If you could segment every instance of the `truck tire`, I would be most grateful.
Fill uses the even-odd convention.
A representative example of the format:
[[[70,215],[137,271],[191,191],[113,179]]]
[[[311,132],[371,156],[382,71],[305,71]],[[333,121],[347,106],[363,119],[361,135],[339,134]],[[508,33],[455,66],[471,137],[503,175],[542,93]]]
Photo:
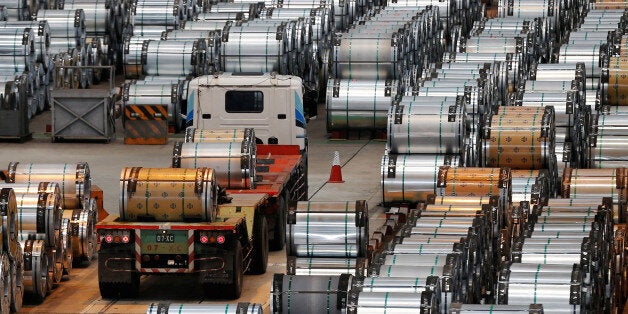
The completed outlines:
[[[232,263],[233,271],[232,282],[227,284],[220,284],[204,283],[202,284],[205,295],[210,298],[215,299],[227,299],[232,300],[240,298],[243,284],[243,257],[242,246],[239,240],[233,240],[232,249],[231,249],[234,256],[231,262]]]
[[[140,281],[140,274],[133,271],[118,271],[114,272],[106,269],[106,262],[108,258],[117,257],[126,257],[121,253],[116,254],[102,252],[99,254],[98,265],[98,280],[100,293],[102,297],[107,299],[122,298],[130,298],[135,297],[139,293]]]
[[[275,216],[275,226],[273,232],[273,239],[270,240],[269,245],[269,249],[272,251],[279,251],[284,248],[285,240],[286,220],[287,202],[285,193],[279,197],[279,212]]]
[[[251,274],[263,274],[266,272],[268,261],[269,245],[267,219],[262,215],[256,215],[253,228],[253,238],[252,259],[248,271]]]

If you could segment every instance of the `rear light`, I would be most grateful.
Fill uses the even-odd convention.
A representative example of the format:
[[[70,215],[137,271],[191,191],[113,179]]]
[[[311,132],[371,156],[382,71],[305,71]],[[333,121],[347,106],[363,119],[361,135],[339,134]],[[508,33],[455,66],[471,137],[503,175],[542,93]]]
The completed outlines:
[[[207,235],[201,235],[200,238],[200,242],[203,244],[207,244],[209,241],[209,239]]]
[[[115,230],[117,229],[111,230],[106,229],[99,232],[100,236],[99,238],[101,242],[110,243],[123,243],[125,244],[131,242],[131,230]]]
[[[227,241],[225,235],[220,232],[210,231],[201,231],[199,232],[198,241],[202,244],[223,244]]]

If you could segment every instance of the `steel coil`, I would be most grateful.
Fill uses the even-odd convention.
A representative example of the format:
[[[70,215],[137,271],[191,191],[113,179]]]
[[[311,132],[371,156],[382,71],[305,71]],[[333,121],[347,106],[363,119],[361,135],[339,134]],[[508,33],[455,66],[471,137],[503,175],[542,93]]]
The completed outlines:
[[[142,53],[141,57],[143,73],[147,75],[163,75],[178,76],[195,75],[197,76],[205,74],[207,70],[206,48],[205,41],[200,39],[192,41],[145,41],[142,48]]]
[[[20,0],[16,1],[10,0],[0,0],[0,5],[6,8],[8,20],[16,20],[20,21],[25,20],[29,20],[31,16],[31,8],[28,0]]]
[[[165,221],[214,221],[217,201],[217,195],[214,171],[208,168],[186,169],[127,167],[122,170],[120,182],[120,203],[119,208],[120,216],[126,221],[150,220]],[[142,190],[146,193],[135,193]],[[145,208],[146,203],[151,205]]]
[[[592,121],[590,140],[590,152],[589,159],[591,167],[598,168],[606,168],[619,167],[623,166],[628,159],[628,151],[626,151],[626,139],[628,128],[626,121],[626,116],[622,115],[615,115],[599,114],[594,122]]]
[[[51,43],[57,42],[63,40],[68,42],[63,44],[69,48],[82,48],[85,44],[85,15],[83,9],[77,9],[75,10],[39,10],[36,17],[37,21],[47,20],[50,30]],[[53,47],[51,51],[57,51]]]
[[[95,231],[95,225],[97,221],[97,211],[95,199],[90,199],[84,209],[65,210],[63,213],[63,217],[69,220],[71,231],[69,235],[70,236],[72,255],[71,254],[73,262],[79,265],[84,262],[89,262],[95,257],[97,240],[97,234]]]
[[[619,193],[625,188],[626,180],[625,170],[623,168],[611,169],[574,169],[568,168],[563,172],[561,195],[565,198],[569,198],[573,199],[593,197],[612,197],[615,201],[620,197]]]
[[[48,260],[49,262],[48,254],[43,240],[27,240],[19,243],[24,253],[24,269],[23,286],[25,293],[29,294],[37,300],[42,301],[46,296],[48,292],[49,282],[52,279],[48,277],[49,271]]]
[[[239,29],[239,31],[234,31],[230,28],[225,28],[222,35],[222,41],[220,59],[221,57],[220,68],[229,72],[269,72],[288,73],[288,56],[286,53],[286,46],[284,33],[284,27],[269,28],[267,32],[249,32],[245,29]]]
[[[430,194],[435,193],[437,186],[437,182],[439,167],[443,165],[448,165],[457,166],[459,163],[459,159],[452,156],[430,155],[409,155],[399,155],[391,154],[382,156],[381,169],[383,199],[384,203],[407,202],[417,202],[424,199]]]
[[[254,141],[249,138],[239,142],[210,142],[188,143],[178,142],[174,144],[172,163],[173,168],[190,168],[207,167],[212,168],[218,185],[228,189],[251,189],[255,187],[256,146]]]
[[[89,0],[72,0],[66,1],[64,0],[62,4],[64,10],[71,10],[82,9],[85,16],[85,30],[87,35],[92,36],[113,34],[115,26],[115,17],[111,8],[111,2],[102,0],[91,1]]]
[[[171,303],[151,303],[146,312],[148,314],[167,314],[171,313],[188,314],[202,313],[213,314],[236,314],[240,313],[255,314],[263,314],[263,309],[261,304],[244,302],[234,304],[218,305],[185,303],[181,304]]]
[[[287,261],[286,274],[291,275],[329,276],[337,276],[343,274],[350,274],[357,277],[363,277],[366,273],[367,258],[357,258],[349,257],[345,258],[333,257],[302,257],[288,256]],[[338,250],[334,250],[334,252],[338,252]],[[343,250],[347,250],[345,247]]]
[[[89,167],[87,163],[81,162],[74,164],[43,164],[29,163],[11,162],[8,167],[6,183],[26,183],[30,184],[42,182],[53,182],[58,184],[61,189],[62,201],[60,206],[64,209],[68,209],[81,208],[85,199],[91,192],[91,177]]]
[[[215,142],[223,143],[226,142],[249,142],[251,146],[255,145],[255,132],[253,128],[235,129],[227,129],[223,130],[213,129],[199,129],[192,127],[186,128],[185,137],[185,143],[192,143]]]
[[[354,203],[348,202],[299,202],[291,206],[287,216],[286,243],[287,256],[312,257],[365,257],[368,238],[368,208],[365,201],[358,201]]]
[[[62,212],[61,213],[59,194],[37,193],[35,194],[16,194],[16,199],[18,203],[19,226],[18,230],[19,234],[18,241],[24,241],[29,238],[43,239],[47,248],[56,248],[59,243],[59,233],[61,224]]]
[[[511,176],[510,169],[506,168],[460,168],[453,166],[441,166],[438,171],[436,189],[439,195],[464,196],[490,196],[497,195],[502,197],[506,197],[510,195],[511,187]]]
[[[385,129],[386,125],[386,115],[398,93],[397,88],[398,82],[395,80],[367,80],[345,79],[328,80],[326,101],[327,123],[327,131],[336,130]]]
[[[471,304],[453,303],[451,306],[451,313],[460,314],[471,314],[494,313],[500,313],[504,314],[515,313],[542,314],[544,313],[542,304],[518,305],[505,305],[483,304],[485,305],[477,304]]]
[[[466,145],[467,120],[462,96],[455,99],[444,98],[442,102],[431,102],[432,98],[422,99],[418,97],[411,98],[406,96],[397,104],[393,105],[388,112],[387,145],[391,153],[454,154],[460,154],[465,161],[467,156]]]
[[[525,107],[500,107],[497,113],[490,118],[485,127],[485,137],[483,141],[482,165],[489,167],[509,167],[513,169],[549,169],[552,174],[556,171],[556,162],[554,152],[554,108],[550,106],[537,108]]]
[[[208,64],[208,73],[218,70],[220,46],[220,32],[216,31],[198,30],[172,30],[162,34],[162,39],[169,40],[189,41],[191,40],[202,39],[205,41],[206,53],[206,57]]]
[[[238,22],[244,20],[244,14],[241,12],[201,12],[194,16],[194,21],[215,21],[224,23],[228,21]]]
[[[275,274],[271,286],[271,296],[270,309],[271,313],[283,313],[293,309],[308,310],[313,313],[324,311],[330,313],[343,313],[346,309],[347,296],[352,284],[353,276],[348,274],[343,274],[336,276],[294,276],[279,274]]]
[[[69,219],[63,218],[62,221],[60,235],[61,241],[61,245],[60,249],[62,250],[63,258],[63,274],[69,276],[73,266],[73,253],[71,231],[72,226]]]
[[[346,35],[350,37],[340,37],[336,36],[333,41],[332,52],[332,76],[337,78],[358,79],[363,79],[392,80],[400,78],[402,72],[403,64],[402,58],[403,52],[398,34],[384,34],[381,39],[376,36],[362,38],[349,34]]]
[[[174,27],[178,26],[180,21],[187,19],[187,13],[184,4],[178,0],[164,1],[166,2],[156,1],[143,1],[139,0],[133,7],[134,22],[136,26],[161,26]]]
[[[352,306],[350,313],[382,313],[391,312],[403,314],[407,313],[428,312],[435,312],[439,310],[440,297],[430,291],[425,291],[420,293],[386,292],[360,292],[351,298]]]

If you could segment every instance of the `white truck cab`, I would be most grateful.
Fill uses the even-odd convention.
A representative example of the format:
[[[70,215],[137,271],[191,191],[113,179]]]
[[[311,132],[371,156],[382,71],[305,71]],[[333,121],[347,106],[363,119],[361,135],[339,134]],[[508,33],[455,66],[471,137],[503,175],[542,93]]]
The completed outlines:
[[[303,105],[303,94],[302,79],[296,76],[278,75],[271,73],[221,73],[194,78],[190,81],[188,90],[187,107],[187,125],[202,129],[219,129],[254,128],[257,139],[264,144],[299,145],[302,151],[306,149],[306,122]]]

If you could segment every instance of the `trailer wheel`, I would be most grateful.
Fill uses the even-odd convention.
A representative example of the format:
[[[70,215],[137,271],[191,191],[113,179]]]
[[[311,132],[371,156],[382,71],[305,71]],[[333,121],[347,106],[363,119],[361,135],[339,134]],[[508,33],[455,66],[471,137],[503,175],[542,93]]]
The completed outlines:
[[[279,251],[283,249],[285,241],[286,218],[287,204],[286,195],[282,194],[279,198],[279,211],[276,216],[275,226],[273,232],[273,238],[269,244],[269,249],[272,251]]]
[[[106,263],[108,258],[125,257],[125,255],[120,253],[116,254],[106,253],[99,253],[98,264],[98,280],[100,293],[102,297],[107,299],[118,298],[130,298],[135,297],[139,293],[140,281],[140,274],[132,270],[126,271],[111,271],[106,269]]]
[[[203,289],[206,296],[213,299],[227,299],[232,300],[240,298],[243,284],[243,257],[242,246],[239,240],[234,240],[232,245],[231,245],[234,256],[231,262],[233,271],[232,282],[227,284],[206,282],[202,284]]]
[[[248,272],[251,274],[264,274],[267,268],[269,248],[268,229],[266,217],[262,215],[256,215],[254,220],[253,233],[253,238],[252,259],[249,268]]]

